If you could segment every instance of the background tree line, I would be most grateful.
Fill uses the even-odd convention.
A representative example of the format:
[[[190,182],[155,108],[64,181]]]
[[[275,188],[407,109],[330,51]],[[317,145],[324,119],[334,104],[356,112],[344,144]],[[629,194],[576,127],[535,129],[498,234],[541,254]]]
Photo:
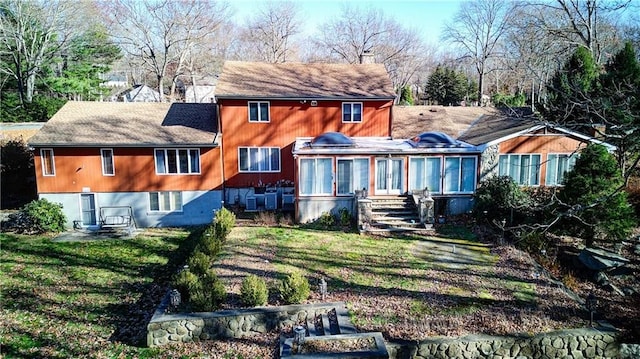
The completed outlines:
[[[462,3],[454,18],[443,29],[441,42],[434,44],[425,43],[417,32],[376,8],[345,4],[340,14],[319,25],[312,37],[302,33],[303,15],[298,3],[290,1],[264,2],[242,23],[232,21],[233,7],[226,1],[121,0],[80,2],[64,0],[43,1],[0,0],[0,88],[2,92],[2,121],[46,121],[66,99],[100,100],[109,95],[109,89],[101,86],[110,70],[125,74],[131,83],[147,84],[163,95],[161,101],[181,101],[180,85],[197,84],[200,78],[217,76],[224,60],[264,61],[277,63],[322,61],[356,63],[364,53],[373,54],[375,62],[384,64],[404,104],[477,104],[486,96],[496,96],[500,103],[510,103],[535,105],[545,99],[548,93],[546,85],[578,47],[589,50],[597,65],[604,65],[628,40],[637,52],[640,41],[640,17],[637,5],[629,1],[602,1],[558,0],[545,2],[490,0]]]

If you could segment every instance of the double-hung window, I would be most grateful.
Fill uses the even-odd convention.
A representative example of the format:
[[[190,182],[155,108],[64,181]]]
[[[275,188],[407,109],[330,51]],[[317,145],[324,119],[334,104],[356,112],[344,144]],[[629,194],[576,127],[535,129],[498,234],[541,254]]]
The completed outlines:
[[[423,190],[426,188],[432,193],[441,193],[442,157],[411,157],[409,163],[409,169],[410,173],[409,184],[410,190]]]
[[[351,195],[355,193],[355,190],[367,189],[369,186],[369,160],[365,158],[360,159],[337,159],[337,195]]]
[[[525,186],[535,186],[539,185],[540,163],[540,154],[506,154],[504,155],[500,155],[499,159],[498,172],[500,176],[510,176],[518,185]]]
[[[332,184],[333,180],[332,173],[332,158],[314,158],[312,159],[300,159],[300,193],[303,195],[332,195]]]
[[[156,149],[155,154],[156,174],[200,174],[200,153],[199,149]]]
[[[445,157],[444,162],[444,171],[443,186],[444,193],[473,193],[475,189],[476,173],[476,157],[453,156],[455,157]]]
[[[546,170],[545,185],[550,186],[559,186],[563,183],[566,172],[572,170],[575,164],[577,158],[577,154],[548,154],[547,157]]]
[[[362,103],[348,102],[342,103],[342,122],[347,123],[358,123],[362,122]]]
[[[40,154],[41,152],[42,171],[44,176],[55,176],[55,165],[53,149],[41,149]]]
[[[182,211],[182,192],[176,191],[165,191],[161,192],[149,192],[149,208],[151,212],[178,212]]]
[[[280,172],[280,148],[276,147],[238,147],[239,169],[240,172]]]
[[[269,109],[269,102],[253,101],[248,102],[249,112],[249,122],[270,122]]]
[[[111,149],[101,149],[101,154],[102,172],[103,176],[114,176],[115,174],[114,163],[113,150]]]

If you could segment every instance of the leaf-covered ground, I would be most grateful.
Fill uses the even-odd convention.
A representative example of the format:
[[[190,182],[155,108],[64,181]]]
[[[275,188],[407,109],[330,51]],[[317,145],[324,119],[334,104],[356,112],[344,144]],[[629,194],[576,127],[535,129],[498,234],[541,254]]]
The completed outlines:
[[[387,339],[418,339],[435,335],[457,336],[472,333],[503,334],[517,332],[535,332],[586,325],[587,314],[535,265],[529,256],[511,247],[492,247],[464,239],[468,233],[460,232],[438,237],[425,234],[392,238],[361,236],[357,234],[296,228],[238,227],[232,231],[223,255],[214,266],[231,294],[225,308],[240,308],[238,297],[241,280],[248,274],[258,274],[266,279],[271,290],[269,305],[281,304],[274,288],[285,272],[301,269],[309,279],[314,290],[308,303],[321,302],[316,289],[320,277],[328,282],[329,294],[325,301],[345,301],[350,309],[353,323],[362,331],[381,331]],[[0,313],[0,350],[3,358],[83,358],[127,358],[164,357],[224,358],[276,358],[278,351],[278,333],[237,340],[206,342],[151,349],[144,348],[146,324],[167,288],[169,279],[184,263],[186,256],[193,249],[193,241],[186,230],[149,230],[134,240],[119,239],[69,243],[59,243],[45,237],[0,235],[0,283],[2,294]]]

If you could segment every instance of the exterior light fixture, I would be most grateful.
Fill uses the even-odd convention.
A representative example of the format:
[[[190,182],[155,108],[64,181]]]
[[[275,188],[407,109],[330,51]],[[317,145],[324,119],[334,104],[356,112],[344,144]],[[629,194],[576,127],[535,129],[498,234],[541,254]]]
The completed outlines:
[[[593,293],[590,293],[586,299],[586,306],[590,313],[590,326],[593,327],[593,320],[594,314],[596,310],[598,301],[596,297]]]
[[[303,344],[305,339],[306,332],[306,328],[303,326],[299,325],[294,328],[294,335],[293,342],[299,346]]]
[[[319,289],[321,296],[322,300],[324,301],[327,294],[327,282],[323,279],[325,278],[321,278],[319,285]]]
[[[169,294],[169,300],[170,308],[173,310],[177,309],[177,308],[181,303],[181,296],[180,292],[176,289],[173,289]]]

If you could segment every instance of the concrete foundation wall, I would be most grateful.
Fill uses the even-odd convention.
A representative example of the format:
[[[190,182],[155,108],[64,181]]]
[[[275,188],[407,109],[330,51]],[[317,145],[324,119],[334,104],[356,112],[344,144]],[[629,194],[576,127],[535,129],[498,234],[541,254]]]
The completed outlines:
[[[352,213],[354,212],[354,197],[302,197],[297,199],[298,203],[298,214],[296,219],[298,223],[304,223],[311,222],[319,218],[323,213],[328,212],[335,214],[337,214],[340,209],[345,208]]]
[[[182,197],[183,207],[181,212],[149,212],[149,193],[143,192],[93,193],[95,197],[96,217],[99,221],[99,208],[106,206],[132,206],[137,227],[166,227],[196,225],[210,223],[213,218],[214,210],[220,209],[222,205],[222,191],[182,191]],[[73,227],[75,221],[81,220],[80,193],[61,193],[57,194],[40,194],[40,198],[45,198],[52,202],[62,204],[64,213],[67,218],[67,224],[69,228]]]

